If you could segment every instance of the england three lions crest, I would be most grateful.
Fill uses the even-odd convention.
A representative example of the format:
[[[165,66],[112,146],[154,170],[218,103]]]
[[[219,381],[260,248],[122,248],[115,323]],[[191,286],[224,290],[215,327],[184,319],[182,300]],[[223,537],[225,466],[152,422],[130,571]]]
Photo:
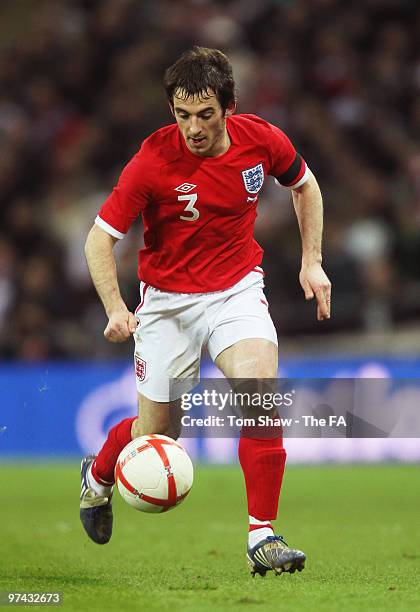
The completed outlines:
[[[146,376],[146,365],[147,367],[146,361],[139,357],[139,356],[136,352],[134,356],[135,360],[135,370],[136,376],[139,381],[144,381]]]
[[[259,192],[263,185],[264,181],[264,171],[262,163],[259,164],[251,168],[242,171],[242,175],[245,186],[247,192],[251,194],[255,194]]]

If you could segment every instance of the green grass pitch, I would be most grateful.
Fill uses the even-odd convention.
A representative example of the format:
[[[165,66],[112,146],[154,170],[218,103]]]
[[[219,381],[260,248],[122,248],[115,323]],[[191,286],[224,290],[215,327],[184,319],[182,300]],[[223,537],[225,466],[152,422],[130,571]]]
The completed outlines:
[[[43,464],[28,466],[5,463],[0,470],[1,501],[0,508],[0,591],[62,591],[64,601],[61,610],[103,610],[238,611],[312,610],[317,611],[420,610],[420,489],[419,466],[365,466],[289,467],[286,471],[277,526],[288,542],[307,552],[307,566],[302,573],[251,578],[245,563],[245,544],[247,521],[242,475],[238,467],[197,467],[193,490],[182,506],[163,515],[149,515],[136,512],[115,495],[113,538],[109,544],[101,547],[89,541],[82,530],[78,516],[79,473],[77,464]]]

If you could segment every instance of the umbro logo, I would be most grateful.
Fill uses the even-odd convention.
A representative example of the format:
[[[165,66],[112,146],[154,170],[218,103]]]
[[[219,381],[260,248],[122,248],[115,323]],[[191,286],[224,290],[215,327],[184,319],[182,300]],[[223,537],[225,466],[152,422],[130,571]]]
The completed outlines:
[[[193,189],[197,187],[197,185],[184,182],[186,183],[184,183],[180,185],[176,188],[174,190],[179,192],[186,193],[190,192]]]

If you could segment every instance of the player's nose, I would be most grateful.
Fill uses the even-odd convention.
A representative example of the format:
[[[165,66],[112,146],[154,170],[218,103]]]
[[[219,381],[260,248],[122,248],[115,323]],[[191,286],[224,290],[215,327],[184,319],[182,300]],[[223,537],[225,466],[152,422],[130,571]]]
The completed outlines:
[[[201,130],[201,126],[199,121],[198,118],[193,116],[190,120],[189,129],[189,136],[194,137],[198,136],[200,134]]]

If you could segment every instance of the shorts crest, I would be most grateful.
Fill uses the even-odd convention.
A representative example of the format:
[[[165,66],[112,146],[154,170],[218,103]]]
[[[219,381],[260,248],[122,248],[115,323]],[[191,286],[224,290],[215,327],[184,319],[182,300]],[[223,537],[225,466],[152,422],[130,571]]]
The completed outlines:
[[[136,376],[139,381],[143,381],[145,380],[146,372],[146,362],[138,356],[137,352],[134,357],[135,357],[135,368]]]
[[[263,185],[264,181],[264,171],[262,163],[259,164],[251,168],[242,171],[242,176],[245,186],[247,192],[251,194],[255,194],[259,192]]]

